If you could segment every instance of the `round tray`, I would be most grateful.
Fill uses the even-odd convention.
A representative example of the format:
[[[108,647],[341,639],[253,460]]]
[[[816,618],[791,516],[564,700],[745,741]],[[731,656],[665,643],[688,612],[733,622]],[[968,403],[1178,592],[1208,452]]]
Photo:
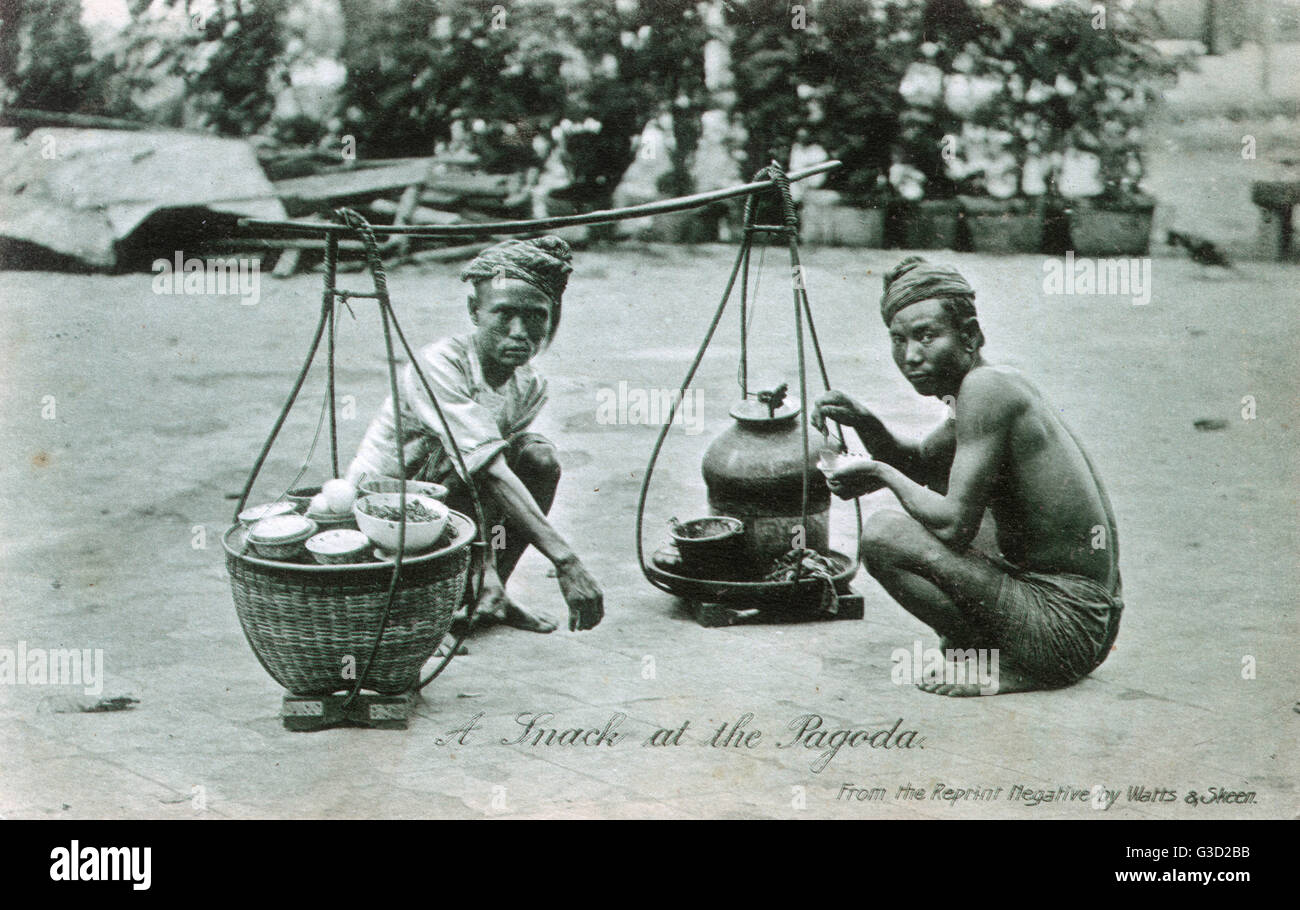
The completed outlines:
[[[676,550],[671,544],[660,548],[645,569],[646,578],[660,588],[679,597],[709,603],[735,603],[742,602],[755,607],[788,605],[791,601],[815,600],[820,595],[820,581],[814,577],[796,581],[732,581],[701,579],[669,572],[654,564],[654,557],[678,557]],[[837,551],[831,550],[823,554],[833,559],[841,567],[832,579],[838,591],[843,591],[858,569],[857,561]]]

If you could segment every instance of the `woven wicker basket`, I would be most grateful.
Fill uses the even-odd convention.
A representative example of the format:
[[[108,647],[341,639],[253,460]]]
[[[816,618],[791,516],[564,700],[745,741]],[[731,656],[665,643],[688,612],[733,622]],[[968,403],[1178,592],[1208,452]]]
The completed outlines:
[[[236,611],[250,646],[268,673],[294,695],[322,695],[354,687],[355,680],[342,677],[348,663],[363,673],[383,616],[393,569],[391,563],[331,565],[285,563],[262,559],[244,546],[245,530],[236,524],[223,537]],[[450,512],[451,543],[433,552],[404,558],[399,585],[380,645],[362,687],[385,695],[408,691],[450,628],[453,612],[459,606],[466,587],[475,525],[467,516]]]

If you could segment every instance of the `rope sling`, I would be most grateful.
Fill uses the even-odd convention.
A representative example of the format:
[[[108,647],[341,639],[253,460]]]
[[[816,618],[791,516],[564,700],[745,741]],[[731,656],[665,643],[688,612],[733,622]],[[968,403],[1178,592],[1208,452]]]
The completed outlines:
[[[651,584],[668,593],[678,593],[654,575],[645,557],[643,531],[645,507],[653,471],[678,409],[690,386],[720,323],[738,278],[741,282],[740,307],[740,364],[738,374],[743,398],[748,398],[748,297],[751,251],[755,235],[783,237],[787,242],[790,256],[799,387],[803,464],[801,491],[801,528],[808,528],[809,440],[807,413],[808,401],[804,331],[805,320],[824,389],[831,391],[830,380],[818,339],[805,285],[798,247],[798,219],[790,189],[793,176],[786,174],[778,162],[774,161],[754,175],[753,185],[761,182],[778,194],[782,218],[780,224],[756,224],[755,194],[747,195],[744,213],[744,236],[720,301],[698,350],[675,396],[651,453],[639,492],[636,514],[636,553],[642,573]],[[805,571],[802,561],[796,561],[793,577],[787,582],[792,592],[802,579]],[[855,540],[860,540],[862,533],[861,503],[855,498],[854,503],[857,532]],[[842,429],[836,423],[834,431],[841,451],[847,450]],[[719,589],[728,588],[729,582],[717,582]],[[858,565],[854,557],[853,570]]]
[[[330,232],[327,236],[321,313],[308,354],[285,404],[261,450],[243,490],[236,511],[236,521],[280,431],[290,413],[318,351],[322,337],[328,328],[327,365],[327,389],[331,461],[334,477],[339,475],[335,386],[335,327],[336,303],[356,299],[373,299],[378,302],[384,335],[390,394],[394,405],[395,452],[399,466],[399,502],[406,503],[406,469],[401,401],[397,378],[397,362],[393,341],[394,333],[431,402],[459,471],[467,480],[471,477],[439,402],[399,324],[388,293],[386,274],[373,227],[357,212],[346,208],[335,211],[337,220],[361,237],[374,290],[367,293],[336,288],[338,233]],[[475,483],[466,483],[473,503],[477,529],[476,540],[471,544],[475,554],[474,582],[468,599],[467,616],[453,644],[436,668],[413,688],[419,692],[440,675],[460,649],[471,622],[486,571],[487,533],[485,515]],[[380,647],[399,584],[406,550],[406,509],[402,507],[398,524],[398,541],[385,609],[364,665],[342,706],[346,708],[359,694]]]

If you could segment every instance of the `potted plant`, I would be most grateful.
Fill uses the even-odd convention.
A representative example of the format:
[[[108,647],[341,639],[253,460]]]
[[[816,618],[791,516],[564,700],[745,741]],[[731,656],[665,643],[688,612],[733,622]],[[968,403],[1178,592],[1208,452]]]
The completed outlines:
[[[813,9],[801,70],[804,80],[795,90],[806,112],[808,140],[844,166],[828,174],[823,187],[804,194],[801,224],[805,240],[836,245],[875,247],[884,246],[886,212],[896,194],[888,179],[892,149],[897,140],[904,100],[899,87],[915,49],[914,14],[910,7],[853,0],[823,0]]]
[[[895,18],[888,39],[905,53],[908,63],[898,88],[903,101],[896,144],[887,174],[895,195],[889,213],[888,234],[891,244],[913,249],[958,248],[965,242],[961,229],[962,210],[956,196],[963,183],[953,166],[957,153],[956,140],[962,133],[963,113],[950,102],[952,75],[973,66],[970,53],[987,27],[976,11],[963,0],[930,0],[926,3],[891,6],[888,13]]]
[[[983,193],[965,192],[959,196],[972,247],[978,252],[1009,253],[1038,252],[1042,246],[1045,209],[1042,183],[1033,188],[1027,179],[1031,163],[1039,163],[1050,151],[1052,130],[1045,110],[1053,92],[1042,83],[1035,13],[1013,1],[981,11],[984,25],[976,40],[969,42],[953,66],[959,71],[950,88],[966,84],[969,109],[956,157],[966,161],[965,177],[971,185],[982,187]],[[950,108],[956,97],[949,97]]]
[[[568,183],[547,195],[547,210],[555,214],[610,208],[614,190],[635,158],[638,140],[650,120],[664,112],[666,104],[673,115],[674,149],[671,181],[686,182],[699,136],[698,115],[703,108],[703,46],[706,36],[695,0],[665,0],[656,4],[610,3],[606,0],[578,0],[560,12],[560,33],[571,52],[564,68],[568,88],[567,115],[555,135]],[[612,236],[612,228],[593,229],[593,236]]]
[[[1079,256],[1145,255],[1149,248],[1155,200],[1140,190],[1145,170],[1142,152],[1142,128],[1161,81],[1171,81],[1180,69],[1188,65],[1188,58],[1166,58],[1149,43],[1147,23],[1141,12],[1112,10],[1107,29],[1088,29],[1074,50],[1075,71],[1068,76],[1071,121],[1066,138],[1072,148],[1095,157],[1099,192],[1092,196],[1067,200],[1070,248]]]
[[[675,3],[650,4],[645,14],[650,26],[643,39],[648,79],[657,86],[657,95],[666,101],[665,117],[669,120],[671,143],[667,150],[669,168],[656,179],[656,190],[664,197],[686,196],[697,191],[697,183],[693,170],[696,155],[703,133],[703,115],[709,104],[709,93],[706,86],[703,48],[710,35],[700,8],[693,0],[679,0]],[[719,215],[716,209],[696,209],[656,216],[649,231],[652,238],[673,243],[709,242],[717,239]]]
[[[808,111],[799,94],[799,85],[809,83],[804,77],[805,60],[812,50],[807,28],[795,28],[791,6],[783,0],[754,0],[749,3],[723,3],[724,21],[729,31],[730,56],[732,61],[732,104],[730,114],[736,128],[734,151],[744,178],[748,180],[772,161],[788,162],[798,130],[807,125]],[[771,200],[765,194],[755,201],[766,209]],[[736,206],[735,215],[740,218],[741,206]],[[807,26],[807,17],[798,24]]]

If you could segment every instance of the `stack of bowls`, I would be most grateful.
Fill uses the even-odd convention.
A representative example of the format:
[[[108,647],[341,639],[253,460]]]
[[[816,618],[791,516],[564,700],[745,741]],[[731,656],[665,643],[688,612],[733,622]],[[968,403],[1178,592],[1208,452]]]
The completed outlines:
[[[305,541],[317,533],[318,527],[314,521],[296,513],[292,513],[262,518],[248,531],[248,541],[259,555],[269,559],[290,560],[302,554]]]

